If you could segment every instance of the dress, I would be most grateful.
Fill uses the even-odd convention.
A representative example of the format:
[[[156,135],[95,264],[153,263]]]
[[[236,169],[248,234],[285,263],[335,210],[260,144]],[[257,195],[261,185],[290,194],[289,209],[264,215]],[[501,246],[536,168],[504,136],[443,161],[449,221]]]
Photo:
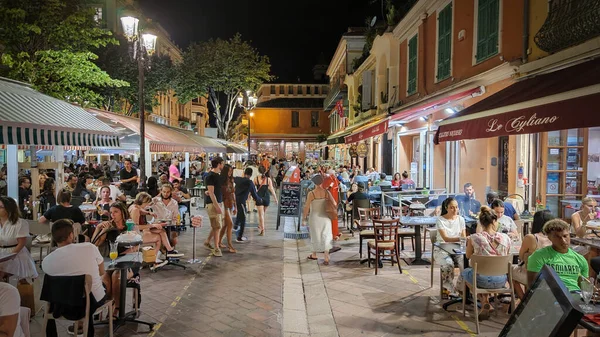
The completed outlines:
[[[331,227],[332,223],[326,212],[326,205],[328,200],[325,198],[318,199],[314,198],[310,205],[310,210],[308,222],[312,248],[312,251],[317,252],[328,252],[332,247],[332,243],[333,237]]]
[[[12,274],[20,279],[29,278],[37,278],[38,274],[33,260],[29,252],[26,247],[23,247],[17,255],[11,260],[0,263],[0,271]],[[0,253],[11,253],[17,244],[17,238],[29,237],[29,226],[28,222],[20,218],[16,224],[12,224],[8,222],[4,224],[0,224],[0,246],[8,248],[0,248]]]

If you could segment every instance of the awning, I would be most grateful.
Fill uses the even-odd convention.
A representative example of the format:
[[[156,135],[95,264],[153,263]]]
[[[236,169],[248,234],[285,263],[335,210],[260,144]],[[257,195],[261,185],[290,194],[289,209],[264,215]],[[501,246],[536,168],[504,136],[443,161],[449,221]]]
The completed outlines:
[[[180,131],[172,128],[149,121],[145,121],[145,137],[150,141],[150,152],[180,152],[199,153],[204,152],[203,148],[196,142]],[[90,112],[98,114],[115,122],[138,134],[139,134],[139,119],[100,110],[90,109]]]
[[[85,148],[95,146],[119,147],[119,140],[114,130],[79,107],[43,94],[36,91],[26,84],[0,77],[0,144],[15,145],[69,146]]]
[[[234,143],[223,140],[216,140],[220,143],[226,147],[226,153],[242,154],[246,154],[249,150],[247,148],[239,144]]]
[[[348,131],[344,131],[330,136],[327,140],[327,144],[330,145],[341,144],[345,143],[345,137],[351,133]]]
[[[600,58],[550,73],[540,75],[522,80],[467,108],[441,122],[435,137],[435,142],[451,141],[543,132],[575,128],[584,128],[596,126],[600,126],[600,114],[597,109],[600,102]]]
[[[200,146],[201,146],[204,152],[222,153],[226,153],[226,149],[225,145],[221,144],[217,139],[209,137],[197,135],[193,131],[187,130],[177,130],[181,132],[191,139]],[[174,128],[168,127],[172,129]]]
[[[451,95],[433,99],[417,106],[407,108],[403,110],[400,107],[394,115],[390,117],[390,121],[400,121],[398,120],[410,121],[425,116],[429,115],[439,109],[441,109],[448,104],[467,98],[477,96],[482,94],[486,91],[484,87],[478,87],[467,90]]]
[[[375,136],[385,133],[388,129],[388,119],[378,122],[373,125],[368,124],[364,127],[357,130],[351,135],[345,137],[345,143],[347,144],[356,142]]]

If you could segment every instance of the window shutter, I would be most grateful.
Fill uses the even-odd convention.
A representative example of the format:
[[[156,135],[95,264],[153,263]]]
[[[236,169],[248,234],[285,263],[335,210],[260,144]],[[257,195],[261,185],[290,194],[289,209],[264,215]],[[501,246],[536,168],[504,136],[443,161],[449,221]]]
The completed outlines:
[[[408,87],[407,92],[409,95],[416,92],[417,84],[417,58],[418,52],[417,47],[418,35],[416,35],[409,40],[408,46],[409,50],[408,65]]]
[[[498,53],[499,23],[499,0],[478,0],[478,17],[477,38],[476,61],[479,62],[484,60]]]
[[[371,85],[372,81],[371,77],[372,73],[370,71],[366,71],[363,73],[362,80],[362,110],[366,110],[370,109],[372,104],[371,99]]]
[[[441,11],[438,16],[438,63],[437,80],[442,80],[447,78],[450,76],[451,64],[451,54],[452,32],[452,3],[451,3]]]

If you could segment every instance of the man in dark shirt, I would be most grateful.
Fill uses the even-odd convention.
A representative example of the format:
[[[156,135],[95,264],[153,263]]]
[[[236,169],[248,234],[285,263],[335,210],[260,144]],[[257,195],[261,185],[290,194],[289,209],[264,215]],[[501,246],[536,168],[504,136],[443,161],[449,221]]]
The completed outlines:
[[[456,199],[459,205],[460,215],[473,217],[477,213],[479,212],[481,207],[481,203],[475,199],[475,193],[473,185],[470,183],[466,183],[464,186],[464,195],[457,195]]]
[[[220,173],[224,165],[223,157],[216,157],[211,162],[211,170],[206,177],[205,180],[207,188],[206,198],[207,212],[210,220],[211,228],[209,235],[204,243],[205,247],[211,249],[213,256],[221,257],[222,253],[219,247],[220,243],[220,232],[223,222],[223,210],[221,186],[221,178]],[[214,239],[214,247],[210,245],[211,239]]]
[[[32,193],[31,188],[31,180],[27,177],[20,177],[19,180],[19,207],[22,218],[29,219],[32,213],[27,213],[24,208],[27,205],[29,212],[31,209],[31,197]]]
[[[245,169],[243,177],[234,177],[235,186],[236,206],[237,210],[238,210],[235,222],[235,229],[237,229],[237,237],[236,242],[242,243],[247,241],[243,234],[246,223],[246,202],[250,193],[255,202],[261,203],[262,199],[258,195],[254,184],[251,179],[253,172],[252,168],[248,168]]]
[[[130,196],[135,197],[137,193],[137,184],[139,180],[137,173],[137,170],[132,167],[132,160],[128,158],[124,160],[124,168],[120,172],[121,187],[124,193],[125,194]]]

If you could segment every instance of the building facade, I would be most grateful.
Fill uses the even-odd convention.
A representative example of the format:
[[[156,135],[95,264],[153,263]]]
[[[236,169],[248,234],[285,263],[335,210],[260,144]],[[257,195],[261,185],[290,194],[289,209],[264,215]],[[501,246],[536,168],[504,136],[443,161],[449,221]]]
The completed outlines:
[[[329,118],[323,110],[323,99],[327,96],[329,88],[326,84],[276,83],[262,84],[257,91],[258,102],[256,106],[249,114],[249,121],[250,141],[252,152],[275,157],[292,159],[294,157],[301,161],[319,161],[319,143],[324,141],[329,130]]]

